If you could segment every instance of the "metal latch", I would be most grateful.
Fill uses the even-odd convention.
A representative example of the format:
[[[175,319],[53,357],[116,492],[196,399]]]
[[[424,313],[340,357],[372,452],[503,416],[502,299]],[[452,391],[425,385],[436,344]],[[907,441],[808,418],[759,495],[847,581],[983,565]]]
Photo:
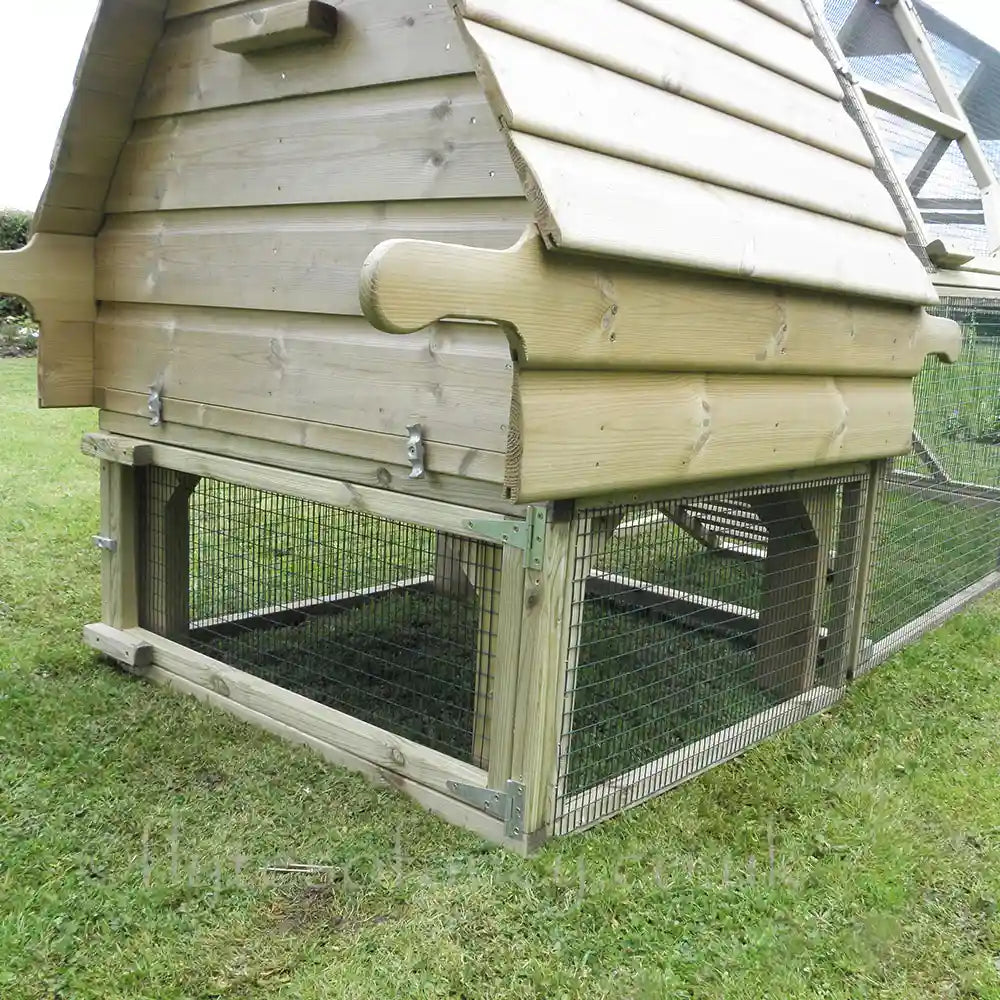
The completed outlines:
[[[505,836],[513,838],[520,837],[524,832],[525,789],[523,784],[512,780],[508,780],[503,791],[464,784],[456,781],[447,781],[447,787],[450,792],[465,803],[505,823]]]
[[[118,544],[117,540],[108,536],[96,535],[92,537],[93,544],[98,548],[112,552],[117,551]]]
[[[417,423],[407,426],[408,439],[407,444],[407,457],[411,466],[411,471],[408,478],[413,479],[423,478],[425,474],[425,450],[423,438],[422,425]]]
[[[541,569],[543,565],[545,536],[546,532],[546,509],[541,506],[529,507],[527,517],[523,520],[497,519],[471,520],[466,521],[466,527],[489,539],[524,550],[525,555],[524,564],[527,569]]]
[[[160,426],[162,423],[163,403],[162,396],[163,387],[161,382],[157,382],[149,387],[147,406],[149,417],[150,426]]]

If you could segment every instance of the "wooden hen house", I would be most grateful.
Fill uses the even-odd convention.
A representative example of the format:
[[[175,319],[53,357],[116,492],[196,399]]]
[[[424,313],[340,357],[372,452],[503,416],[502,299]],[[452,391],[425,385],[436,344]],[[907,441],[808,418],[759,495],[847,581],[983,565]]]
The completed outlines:
[[[926,312],[938,299],[855,122],[801,0],[303,0],[103,0],[88,40],[29,247],[0,257],[0,288],[28,299],[40,321],[40,405],[99,407],[101,431],[83,442],[101,465],[102,622],[86,627],[87,642],[122,662],[400,789],[451,820],[519,848],[592,823],[714,764],[839,697],[862,645],[861,616],[881,462],[909,450],[914,417],[911,381],[930,353],[954,361],[962,341],[956,325]]]

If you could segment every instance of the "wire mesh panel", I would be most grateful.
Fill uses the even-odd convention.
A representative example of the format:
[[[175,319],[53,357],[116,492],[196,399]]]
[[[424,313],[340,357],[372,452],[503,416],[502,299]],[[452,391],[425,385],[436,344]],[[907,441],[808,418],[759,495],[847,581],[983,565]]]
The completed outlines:
[[[861,542],[868,495],[867,476],[662,502],[586,511],[580,517],[559,764],[555,832],[567,834],[664,790],[835,701],[845,681],[851,648]]]
[[[145,471],[142,624],[149,629],[239,669],[365,721],[471,763],[483,764],[489,756],[489,719],[498,612],[500,550],[497,546],[374,515],[153,467]]]
[[[962,356],[955,366],[930,360],[915,384],[917,415],[914,453],[896,462],[888,475],[882,502],[870,591],[868,636],[875,642],[870,667],[964,606],[966,602],[997,582],[996,572],[1000,550],[1000,304],[967,299],[951,301],[938,311],[961,323],[966,334]]]

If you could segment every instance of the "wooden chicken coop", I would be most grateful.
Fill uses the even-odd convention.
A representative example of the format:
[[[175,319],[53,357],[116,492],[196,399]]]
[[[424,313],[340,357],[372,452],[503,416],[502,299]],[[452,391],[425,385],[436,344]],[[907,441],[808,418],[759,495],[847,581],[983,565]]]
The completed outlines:
[[[956,324],[925,312],[938,299],[906,233],[801,0],[432,0],[290,0],[102,0],[83,58],[29,247],[0,257],[0,288],[29,300],[40,322],[40,405],[99,407],[101,430],[83,441],[101,473],[102,621],[85,628],[86,642],[126,665],[399,789],[450,820],[520,849],[591,824],[663,790],[837,700],[856,662],[881,463],[910,449],[914,415],[911,381],[930,353],[954,361],[962,341]]]

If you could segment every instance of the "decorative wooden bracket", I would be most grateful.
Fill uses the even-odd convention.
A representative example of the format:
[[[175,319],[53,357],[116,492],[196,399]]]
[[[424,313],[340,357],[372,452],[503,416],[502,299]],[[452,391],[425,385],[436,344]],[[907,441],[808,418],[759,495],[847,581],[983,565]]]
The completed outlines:
[[[215,48],[244,55],[309,42],[332,39],[337,33],[338,15],[335,7],[317,0],[291,0],[291,2],[273,3],[257,9],[219,18],[212,24],[211,41]]]
[[[361,310],[374,326],[389,333],[410,333],[446,318],[484,320],[504,324],[521,367],[547,369],[638,370],[912,377],[921,369],[928,353],[954,363],[962,347],[961,329],[952,321],[929,315],[921,309],[862,299],[796,292],[763,283],[710,277],[691,271],[646,267],[548,251],[532,226],[512,248],[502,251],[415,240],[388,240],[374,249],[363,266],[360,283]]]
[[[0,253],[0,291],[26,299],[41,329],[39,344],[38,386],[40,405],[44,407],[91,406],[94,398],[94,322],[96,318],[94,238],[43,233],[35,235],[24,249]]]

